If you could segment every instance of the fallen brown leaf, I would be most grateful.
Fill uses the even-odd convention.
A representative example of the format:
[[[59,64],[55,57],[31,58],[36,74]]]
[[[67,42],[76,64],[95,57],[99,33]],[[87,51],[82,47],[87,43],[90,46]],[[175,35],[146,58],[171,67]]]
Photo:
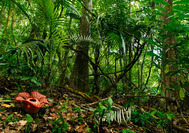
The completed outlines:
[[[20,125],[17,130],[18,131],[19,131],[26,125],[27,121],[25,120],[21,120],[19,121]]]
[[[37,124],[33,124],[31,127],[31,131],[34,132],[37,130],[37,126],[39,126]]]
[[[20,120],[19,122],[21,126],[23,126],[28,122],[25,120]]]
[[[19,133],[15,130],[10,130],[9,133]]]
[[[55,112],[55,108],[50,108],[50,110],[53,114]]]

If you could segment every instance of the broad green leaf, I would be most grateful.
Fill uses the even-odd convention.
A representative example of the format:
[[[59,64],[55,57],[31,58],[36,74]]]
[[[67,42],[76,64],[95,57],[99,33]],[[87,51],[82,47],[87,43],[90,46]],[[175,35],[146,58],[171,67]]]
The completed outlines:
[[[54,4],[52,0],[44,0],[42,1],[45,11],[46,9],[46,14],[49,20],[50,20],[53,14],[54,8]]]
[[[182,74],[181,73],[180,78],[182,83],[184,84],[185,82],[184,75]]]
[[[153,115],[156,114],[157,110],[155,108],[154,111],[151,112],[151,115],[155,116]]]
[[[108,102],[111,106],[113,103],[113,101],[111,97],[108,99]]]
[[[19,94],[16,93],[10,93],[11,96],[15,96]]]
[[[4,112],[5,110],[5,108],[1,108],[3,109],[0,109],[0,112]]]
[[[31,123],[29,122],[33,122],[33,119],[30,114],[26,114],[25,118],[27,121],[27,122]]]
[[[35,83],[37,82],[37,77],[32,77],[31,81]]]
[[[183,100],[185,96],[185,92],[184,88],[180,88],[179,93],[180,99]]]
[[[3,66],[9,64],[7,63],[0,63],[0,66]]]
[[[35,77],[32,77],[31,81],[36,84],[36,85],[41,86],[41,82],[38,81],[37,77],[33,76]]]
[[[64,119],[61,113],[59,111],[58,113],[62,122],[64,123]]]
[[[136,133],[132,130],[128,129],[124,129],[123,128],[122,133]]]
[[[134,121],[137,122],[141,119],[139,118],[135,118]]]
[[[67,112],[67,110],[65,109],[60,110],[63,112]]]
[[[11,120],[14,114],[10,114],[10,115],[6,117],[6,120]]]
[[[172,85],[170,89],[174,90],[178,90],[180,87],[180,85]]]
[[[165,96],[165,93],[161,93],[162,96]]]
[[[52,133],[56,132],[57,131],[57,127],[55,125],[52,130]]]
[[[107,111],[111,113],[111,115],[115,116],[115,114],[113,110],[109,110]]]
[[[105,109],[106,111],[107,107],[102,104],[102,102],[100,102],[99,105],[100,109]]]
[[[165,71],[163,72],[168,73],[169,71],[169,66],[168,63],[165,67]]]
[[[67,130],[68,128],[68,123],[66,122],[64,122],[64,130]]]
[[[171,120],[173,120],[171,119],[175,117],[175,114],[172,113],[168,113],[167,116],[168,119]]]
[[[0,98],[0,102],[12,102],[12,100],[1,100]]]
[[[62,128],[60,127],[58,127],[58,133],[62,133]]]
[[[110,124],[110,117],[106,112],[106,119],[109,124]]]
[[[103,112],[103,108],[102,110],[99,106],[96,111],[95,109],[95,113],[100,113],[98,114],[102,115],[104,111]]]
[[[32,78],[30,77],[25,77],[21,78],[21,80],[27,80]]]

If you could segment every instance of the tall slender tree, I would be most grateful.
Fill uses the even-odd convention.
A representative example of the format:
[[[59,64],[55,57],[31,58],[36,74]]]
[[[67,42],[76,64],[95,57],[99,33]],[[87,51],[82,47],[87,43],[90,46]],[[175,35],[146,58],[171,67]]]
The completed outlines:
[[[84,91],[85,92],[89,90],[89,72],[88,59],[85,57],[88,56],[89,45],[89,41],[87,41],[84,39],[90,36],[90,23],[88,17],[89,15],[88,10],[92,10],[92,0],[84,0],[84,5],[82,10],[82,14],[80,26],[79,32],[80,32],[82,40],[81,38],[81,40],[77,46],[77,51],[76,58],[74,63],[74,67],[72,72],[70,82],[70,86],[78,90]],[[87,8],[87,11],[86,9]]]
[[[176,65],[177,54],[177,50],[174,46],[176,43],[176,36],[171,33],[170,31],[166,31],[164,34],[165,37],[163,41],[164,42],[162,52],[162,69],[163,87],[162,92],[166,94],[166,96],[174,98],[178,100],[179,98],[178,92],[176,88],[174,89],[169,89],[171,88],[175,86],[175,85],[179,85],[178,79],[178,75],[173,73],[174,71],[178,69],[178,65]],[[171,13],[172,9],[172,0],[166,0],[164,1],[169,3],[169,5],[164,7],[167,9],[163,12],[164,16],[163,15],[162,19],[164,23],[164,26],[165,26],[169,25],[170,24],[172,20],[168,17],[173,13]],[[164,27],[162,28],[164,29],[166,27]],[[165,90],[168,89],[168,91]]]
[[[179,100],[179,88],[175,87],[177,86],[181,86],[179,84],[178,75],[173,73],[178,69],[176,58],[177,60],[176,47],[173,46],[176,44],[176,36],[172,34],[172,32],[168,30],[162,35],[166,38],[163,39],[163,43],[162,56],[162,77],[163,81],[162,88],[162,93],[163,93],[168,97],[174,100]],[[172,20],[168,17],[172,15],[173,5],[173,0],[164,0],[167,4],[165,7],[166,10],[162,12],[164,16],[162,16],[163,26],[162,28],[165,30],[165,27],[169,26],[169,24],[174,20]],[[171,133],[173,132],[172,121],[170,120],[168,120],[168,132]],[[171,106],[169,101],[166,102],[168,111],[175,111],[175,106]]]

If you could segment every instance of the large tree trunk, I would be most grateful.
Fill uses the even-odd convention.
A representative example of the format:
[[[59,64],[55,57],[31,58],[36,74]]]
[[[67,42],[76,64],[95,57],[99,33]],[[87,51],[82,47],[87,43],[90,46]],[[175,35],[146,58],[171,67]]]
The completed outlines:
[[[80,41],[77,47],[77,51],[79,51],[76,55],[76,57],[73,70],[71,76],[70,81],[70,85],[71,87],[84,92],[88,92],[89,90],[89,72],[88,59],[85,57],[88,56],[89,42],[83,39],[83,40]],[[81,20],[80,29],[80,33],[83,37],[84,38],[90,36],[90,24],[88,20],[87,13],[86,9],[83,7]],[[84,0],[85,6],[88,10],[92,10],[92,0]]]
[[[174,100],[179,100],[179,88],[175,88],[174,86],[179,85],[178,76],[177,74],[172,75],[171,72],[178,70],[178,66],[175,64],[178,62],[174,61],[177,59],[176,49],[175,47],[171,47],[176,43],[176,36],[172,36],[171,34],[172,33],[168,31],[164,33],[165,34],[163,35],[167,37],[163,40],[164,44],[162,51],[163,58],[162,59],[162,70],[161,74],[163,83],[162,84],[162,93],[163,93],[168,97]],[[165,6],[166,11],[163,12],[164,16],[162,18],[163,23],[164,21],[164,25],[166,25],[170,23],[171,21],[171,19],[169,19],[168,15],[171,15],[172,7],[173,0],[165,0],[164,1],[169,3],[169,6]],[[166,103],[168,111],[174,112],[177,110],[170,103],[170,101],[167,101]],[[169,126],[168,132],[170,133],[174,132],[172,130],[172,121],[168,120],[168,128]]]

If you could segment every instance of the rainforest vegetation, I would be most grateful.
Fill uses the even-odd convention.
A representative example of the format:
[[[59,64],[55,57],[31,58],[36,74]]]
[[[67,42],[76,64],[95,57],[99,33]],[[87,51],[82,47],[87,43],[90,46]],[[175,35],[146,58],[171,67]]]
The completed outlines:
[[[0,0],[0,132],[7,133],[21,133],[25,132],[38,133],[42,132],[49,133],[54,132],[61,133],[65,132],[102,133],[111,133],[115,132],[132,133],[185,133],[189,132],[189,7],[189,0]]]

